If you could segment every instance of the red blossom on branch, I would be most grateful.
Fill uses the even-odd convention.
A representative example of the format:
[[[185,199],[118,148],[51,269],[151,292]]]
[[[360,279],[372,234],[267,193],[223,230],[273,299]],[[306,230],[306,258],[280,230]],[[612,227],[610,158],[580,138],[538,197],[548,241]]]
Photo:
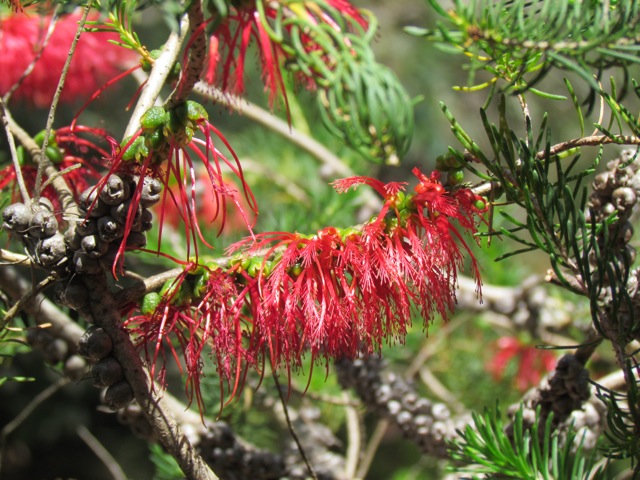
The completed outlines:
[[[507,367],[514,362],[517,364],[517,369],[514,379],[515,384],[520,391],[523,392],[532,387],[538,385],[542,376],[554,369],[557,361],[556,356],[553,351],[543,349],[539,349],[524,343],[515,337],[507,336],[499,338],[496,343],[497,351],[486,365],[486,369],[490,372],[497,382],[504,377]]]
[[[122,264],[127,239],[134,225],[140,206],[146,203],[159,205],[159,228],[158,249],[161,245],[164,222],[168,214],[173,223],[179,217],[187,240],[187,256],[198,255],[198,241],[213,249],[203,236],[200,226],[197,189],[199,178],[205,177],[211,189],[210,222],[219,219],[219,233],[225,227],[229,203],[236,209],[250,232],[258,210],[255,199],[245,180],[238,157],[222,133],[207,120],[208,116],[204,108],[195,102],[187,101],[185,104],[166,111],[161,107],[154,107],[144,114],[141,121],[142,128],[119,145],[113,145],[113,151],[110,157],[110,174],[134,175],[137,179],[136,186],[129,203],[124,228],[124,235],[113,266],[113,273]],[[224,178],[228,171],[238,179],[242,193]],[[109,178],[108,174],[95,186],[96,192],[102,192]],[[231,160],[217,146],[218,141],[231,154]],[[245,210],[244,205],[248,205],[252,215]],[[195,173],[203,168],[204,173]],[[241,202],[242,196],[247,203]]]
[[[0,95],[7,93],[20,79],[28,67],[41,52],[32,72],[21,83],[14,96],[41,108],[48,107],[53,98],[63,66],[67,58],[81,15],[76,13],[60,17],[53,26],[54,30],[48,42],[43,46],[47,31],[54,20],[51,16],[30,15],[26,12],[15,12],[0,18],[0,51],[4,52],[0,58]],[[132,52],[108,42],[119,38],[115,34],[100,32],[84,32],[78,42],[60,100],[70,102],[87,97],[106,80],[117,74],[132,59]]]
[[[246,255],[261,255],[259,264],[241,265],[247,281],[253,281],[260,298],[253,310],[253,337],[259,338],[274,365],[299,365],[307,350],[315,358],[353,357],[379,350],[385,341],[403,340],[410,322],[412,305],[419,310],[426,323],[437,313],[445,318],[454,307],[457,272],[463,267],[464,253],[469,255],[472,271],[480,286],[477,263],[453,221],[470,233],[475,233],[475,218],[486,209],[485,201],[465,188],[448,193],[439,182],[437,174],[427,177],[416,171],[419,181],[415,194],[405,194],[401,183],[384,184],[368,177],[355,177],[335,182],[339,192],[361,183],[370,185],[385,197],[384,207],[376,218],[358,229],[325,228],[312,236],[287,233],[268,233],[256,235],[256,241],[248,239],[231,246],[231,252],[241,251]]]
[[[229,253],[234,254],[226,268],[205,268],[189,263],[182,274],[160,293],[157,305],[126,321],[150,355],[150,365],[155,365],[166,346],[177,360],[182,357],[194,396],[199,399],[198,380],[202,369],[201,356],[207,346],[223,379],[233,383],[232,397],[241,386],[247,366],[259,366],[267,359],[275,367],[295,368],[301,366],[304,355],[310,354],[313,359],[350,358],[380,350],[384,342],[404,341],[414,310],[418,311],[427,325],[437,313],[446,319],[454,306],[457,272],[463,266],[464,254],[468,254],[474,274],[479,282],[477,264],[457,228],[473,235],[477,218],[487,208],[483,200],[468,189],[448,191],[439,183],[437,174],[427,177],[415,170],[419,182],[414,193],[405,193],[403,183],[385,183],[366,177],[354,177],[336,182],[336,189],[342,191],[359,184],[369,184],[386,199],[380,213],[369,222],[357,228],[342,229],[327,227],[313,235],[285,232],[265,232],[245,239],[231,246]]]

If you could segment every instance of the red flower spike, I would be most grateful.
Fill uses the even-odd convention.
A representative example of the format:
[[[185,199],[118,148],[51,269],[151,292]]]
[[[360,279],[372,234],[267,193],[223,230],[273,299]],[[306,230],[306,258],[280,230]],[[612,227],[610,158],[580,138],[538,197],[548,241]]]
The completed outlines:
[[[71,102],[91,94],[103,81],[116,75],[124,64],[129,63],[133,56],[132,52],[112,44],[108,41],[117,39],[117,35],[103,32],[84,32],[78,43],[62,93],[61,101]],[[36,57],[42,48],[41,43],[52,20],[51,16],[41,17],[37,15],[18,12],[0,18],[0,69],[3,73],[0,77],[0,95],[4,95],[21,77],[29,65]],[[43,108],[48,107],[54,95],[62,69],[68,55],[81,15],[75,13],[60,18],[54,27],[55,29],[31,73],[24,80],[13,96]]]
[[[404,341],[413,304],[418,309],[427,323],[436,312],[445,318],[455,305],[455,287],[458,269],[462,268],[464,252],[471,253],[451,220],[456,220],[466,231],[475,232],[474,216],[481,212],[475,205],[476,197],[469,191],[447,192],[438,181],[437,175],[427,177],[417,171],[419,182],[415,193],[404,195],[401,183],[384,184],[377,180],[365,177],[356,177],[335,182],[336,190],[342,191],[359,184],[369,184],[385,198],[385,203],[376,219],[360,228],[343,231],[330,227],[322,230],[312,237],[279,232],[258,234],[252,243],[248,238],[232,246],[231,252],[243,250],[249,255],[262,254],[261,268],[253,272],[249,261],[243,277],[252,285],[253,323],[252,337],[257,340],[252,345],[258,355],[262,348],[275,366],[300,366],[306,351],[314,358],[355,357],[360,354],[379,351],[385,341]],[[472,255],[473,271],[477,276],[477,265]],[[393,212],[397,218],[388,218],[388,212]]]

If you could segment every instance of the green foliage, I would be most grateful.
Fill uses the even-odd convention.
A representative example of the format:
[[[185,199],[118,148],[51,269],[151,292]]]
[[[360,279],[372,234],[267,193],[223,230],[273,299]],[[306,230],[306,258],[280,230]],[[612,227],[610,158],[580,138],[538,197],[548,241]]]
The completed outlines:
[[[428,0],[432,7],[443,18],[433,30],[411,28],[408,32],[434,39],[450,52],[467,55],[471,65],[470,85],[474,82],[474,73],[480,70],[487,72],[494,78],[471,89],[486,87],[501,78],[506,84],[505,89],[511,92],[520,92],[532,89],[553,67],[575,72],[595,90],[599,89],[597,79],[606,68],[617,67],[626,72],[630,66],[640,63],[640,39],[637,34],[640,10],[637,0],[605,2],[594,0],[584,2],[571,0],[541,1],[517,0],[478,0],[467,2],[456,0],[453,9],[445,10],[437,0]]]
[[[452,465],[451,469],[458,472],[467,472],[475,474],[472,478],[485,478],[477,475],[483,474],[498,475],[502,478],[523,480],[556,479],[601,479],[608,478],[602,468],[595,469],[595,456],[584,451],[580,440],[574,454],[576,434],[570,429],[563,439],[557,431],[552,431],[552,416],[548,416],[542,431],[537,421],[528,429],[523,419],[523,409],[522,405],[513,418],[512,438],[506,433],[499,407],[492,409],[486,409],[484,414],[473,413],[474,428],[469,424],[451,446],[450,451],[452,460],[461,462],[462,466]]]

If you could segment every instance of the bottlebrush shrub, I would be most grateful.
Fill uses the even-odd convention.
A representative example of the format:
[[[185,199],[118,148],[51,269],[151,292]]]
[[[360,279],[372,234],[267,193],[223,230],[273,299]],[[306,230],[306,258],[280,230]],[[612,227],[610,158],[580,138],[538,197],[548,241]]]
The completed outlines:
[[[363,183],[373,187],[384,199],[383,207],[377,215],[360,227],[343,229],[327,227],[311,235],[283,232],[261,233],[232,245],[228,250],[233,256],[226,266],[190,263],[176,279],[168,281],[161,292],[146,295],[139,313],[130,317],[126,323],[137,336],[139,345],[145,349],[151,365],[156,365],[166,345],[178,360],[175,345],[179,346],[189,381],[188,391],[200,401],[199,386],[204,348],[208,348],[222,378],[232,385],[232,397],[241,385],[247,366],[260,368],[266,360],[275,368],[297,368],[308,353],[312,359],[354,358],[361,354],[379,351],[385,342],[404,341],[414,305],[427,325],[436,313],[445,318],[454,306],[457,274],[467,252],[480,294],[478,267],[458,228],[469,234],[475,233],[478,217],[487,209],[484,200],[465,187],[447,191],[439,181],[438,171],[428,177],[415,168],[418,184],[413,192],[405,193],[403,183],[385,183],[369,177],[353,177],[334,182],[339,193]]]
[[[20,84],[13,96],[40,108],[47,108],[52,100],[65,62],[76,32],[80,14],[74,13],[57,18],[37,15],[33,9],[19,10],[4,13],[0,9],[0,69],[3,73],[0,77],[0,95],[5,95],[13,86]],[[70,102],[87,97],[92,93],[105,81],[111,78],[131,63],[132,53],[109,42],[119,37],[111,33],[95,32],[88,32],[82,35],[73,57],[61,97],[62,101]],[[34,62],[33,70],[24,79],[20,78]],[[49,28],[54,29],[49,39],[44,43]],[[93,14],[91,18],[98,18]]]

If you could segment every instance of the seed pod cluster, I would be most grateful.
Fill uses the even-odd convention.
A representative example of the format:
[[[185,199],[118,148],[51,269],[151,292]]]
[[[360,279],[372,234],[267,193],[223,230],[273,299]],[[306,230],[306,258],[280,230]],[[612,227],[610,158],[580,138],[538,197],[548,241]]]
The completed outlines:
[[[48,199],[41,197],[38,202],[29,205],[22,203],[14,203],[5,208],[2,213],[3,223],[3,229],[9,232],[22,241],[33,261],[50,270],[63,270],[67,256],[67,247],[62,234],[58,232],[58,223],[52,203]]]
[[[62,364],[64,374],[68,377],[74,380],[80,380],[85,374],[87,367],[87,361],[77,354],[73,352],[73,348],[64,340],[55,336],[44,328],[27,329],[26,341],[34,348],[42,352],[45,361],[52,365]]]
[[[78,354],[92,364],[90,371],[90,377],[93,381],[93,385],[98,388],[105,388],[103,395],[103,402],[114,411],[126,406],[133,401],[134,397],[131,387],[124,378],[124,372],[122,366],[111,354],[114,346],[110,336],[99,326],[91,326],[83,335],[78,346]]]
[[[335,363],[338,370],[338,378],[342,386],[353,388],[365,404],[378,413],[394,421],[406,437],[414,441],[423,452],[442,458],[447,458],[447,442],[456,436],[456,428],[462,428],[463,423],[453,422],[449,409],[443,403],[435,403],[419,395],[411,384],[393,372],[382,372],[382,360],[375,356],[368,356],[354,361],[342,360]]]
[[[266,450],[260,450],[250,446],[236,437],[227,424],[223,422],[218,422],[208,425],[207,433],[201,437],[198,448],[204,460],[218,473],[228,473],[230,478],[248,478],[260,480],[288,477],[282,457]]]
[[[583,410],[583,406],[590,396],[589,372],[585,368],[582,362],[572,354],[567,354],[560,358],[554,371],[542,380],[538,387],[527,392],[523,400],[523,421],[526,427],[530,427],[536,420],[536,410],[540,407],[540,417],[538,421],[538,425],[544,425],[549,415],[553,411],[552,428],[556,429],[568,419],[573,412]],[[519,402],[510,408],[510,416],[513,416],[520,406]],[[512,425],[506,432],[511,433]]]
[[[73,253],[72,266],[76,273],[96,274],[104,268],[111,268],[116,254],[126,235],[126,249],[143,248],[146,244],[146,232],[152,228],[152,214],[149,208],[160,200],[162,185],[159,180],[149,177],[143,177],[139,201],[131,201],[140,180],[139,176],[124,174],[111,174],[106,180],[102,189],[91,187],[80,194],[79,203],[81,219],[66,232],[67,240]]]
[[[599,241],[601,249],[605,247],[605,238],[615,239],[614,246],[621,268],[627,261],[629,265],[635,261],[636,251],[629,243],[633,235],[633,227],[630,221],[633,208],[640,197],[640,163],[635,159],[636,151],[626,150],[621,153],[620,157],[609,162],[605,171],[596,175],[592,185],[593,191],[589,199],[589,209],[586,213],[586,221],[602,222],[615,213],[617,221],[609,223],[608,230],[608,235],[601,235]],[[596,258],[593,254],[590,259],[593,266],[596,266]]]

